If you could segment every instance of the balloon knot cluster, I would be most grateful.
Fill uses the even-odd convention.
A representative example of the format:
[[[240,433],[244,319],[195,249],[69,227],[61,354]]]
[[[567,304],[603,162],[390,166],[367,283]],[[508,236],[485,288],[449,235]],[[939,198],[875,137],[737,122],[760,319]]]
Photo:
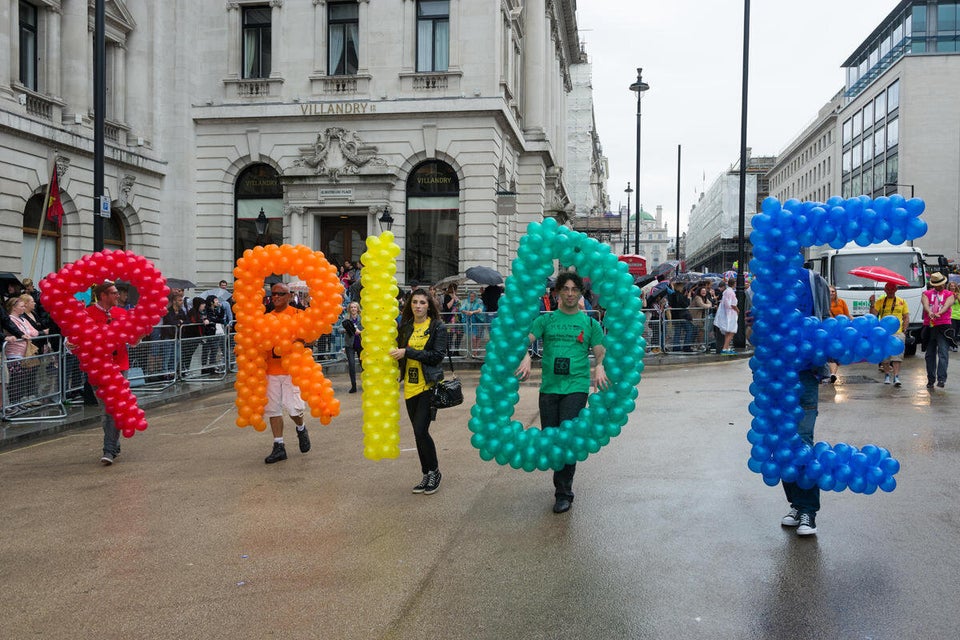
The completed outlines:
[[[586,459],[619,434],[635,404],[645,351],[643,332],[645,318],[638,288],[634,286],[626,264],[619,261],[608,246],[547,218],[541,223],[531,223],[522,239],[493,324],[469,425],[472,434],[471,442],[482,458],[527,471],[555,469]],[[514,407],[519,400],[519,382],[514,373],[526,352],[531,325],[539,313],[539,303],[548,277],[552,275],[554,259],[567,266],[574,265],[581,276],[591,279],[593,289],[607,304],[604,318],[606,355],[603,364],[611,385],[604,390],[591,393],[586,406],[576,419],[564,421],[557,429],[525,428],[521,422],[512,419]]]
[[[752,217],[751,241],[754,255],[749,268],[756,277],[752,285],[754,321],[752,339],[755,349],[750,365],[753,372],[751,413],[753,418],[747,437],[752,446],[748,467],[772,487],[782,481],[795,482],[804,489],[818,485],[821,489],[872,494],[878,489],[891,492],[897,485],[894,477],[900,466],[885,448],[868,445],[861,450],[841,442],[834,446],[822,441],[811,447],[798,435],[798,426],[804,414],[800,401],[802,386],[799,373],[823,366],[829,359],[844,364],[860,361],[878,362],[903,350],[903,342],[892,336],[901,328],[898,318],[888,316],[881,321],[871,314],[853,319],[804,317],[798,309],[809,277],[803,267],[802,248],[824,244],[838,249],[852,242],[865,247],[885,240],[895,245],[924,235],[928,226],[919,217],[924,209],[923,200],[898,196],[871,199],[865,196],[844,200],[836,196],[823,203],[789,200],[782,204],[773,197],[764,200],[761,212]]]
[[[247,250],[237,262],[234,272],[234,312],[236,320],[235,352],[238,370],[235,383],[238,427],[252,425],[259,432],[267,427],[262,415],[266,405],[267,359],[276,356],[281,357],[283,368],[298,387],[313,416],[326,425],[339,413],[339,401],[335,398],[331,382],[323,376],[322,367],[313,360],[312,350],[305,345],[330,332],[341,311],[343,287],[336,275],[336,268],[327,261],[322,253],[301,245],[269,245]],[[263,301],[265,279],[274,274],[289,274],[304,280],[311,294],[310,306],[291,315],[267,312]]]
[[[147,427],[145,416],[130,388],[129,383],[114,360],[114,352],[136,342],[151,331],[165,313],[169,291],[162,275],[149,260],[130,251],[104,250],[81,258],[44,278],[40,283],[45,308],[61,330],[83,370],[104,404],[105,411],[114,418],[116,426],[126,438]],[[73,295],[107,280],[125,280],[138,290],[139,300],[133,309],[114,313],[114,319],[106,326],[98,324],[87,312],[85,305]]]
[[[361,257],[362,264],[361,317],[364,354],[361,378],[363,389],[362,408],[363,414],[364,456],[370,460],[399,457],[399,401],[398,364],[388,353],[397,346],[398,287],[396,277],[396,259],[401,249],[395,242],[392,232],[387,231],[378,236],[367,236],[366,241],[367,250]]]

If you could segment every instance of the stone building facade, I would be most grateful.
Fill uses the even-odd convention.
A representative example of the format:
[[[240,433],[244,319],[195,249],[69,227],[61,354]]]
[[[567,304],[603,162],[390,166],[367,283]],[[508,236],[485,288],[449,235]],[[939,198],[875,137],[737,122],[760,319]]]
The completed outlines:
[[[107,0],[107,111],[105,181],[114,210],[105,230],[106,246],[124,247],[153,259],[166,275],[188,278],[203,286],[227,277],[244,249],[271,242],[302,243],[323,251],[332,262],[360,258],[366,235],[379,232],[378,220],[390,218],[401,249],[398,280],[429,282],[479,263],[507,271],[527,222],[570,210],[571,201],[565,179],[568,96],[573,87],[570,69],[580,59],[575,0],[504,0],[490,4],[456,0],[258,0],[138,2]],[[62,228],[42,230],[34,279],[92,250],[93,207],[92,80],[92,3],[87,0],[0,0],[0,22],[12,25],[0,38],[0,111],[0,270],[27,273],[52,164],[58,164],[65,216]],[[261,209],[268,224],[261,235],[256,226]]]

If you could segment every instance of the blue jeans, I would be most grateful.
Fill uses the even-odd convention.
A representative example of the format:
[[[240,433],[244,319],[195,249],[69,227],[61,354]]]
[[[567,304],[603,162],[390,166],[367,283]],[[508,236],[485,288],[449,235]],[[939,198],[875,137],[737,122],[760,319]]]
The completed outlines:
[[[695,327],[692,321],[688,319],[673,320],[674,327],[673,334],[673,350],[678,350],[682,347],[691,347],[693,343],[696,331]]]
[[[539,405],[542,428],[556,428],[565,420],[574,419],[587,404],[588,394],[584,393],[556,394],[550,393],[539,393]],[[553,480],[555,489],[555,499],[565,498],[573,502],[574,494],[571,488],[576,468],[576,464],[565,465],[562,470],[554,472]]]
[[[800,403],[804,413],[798,424],[798,434],[805,443],[812,447],[815,422],[818,414],[819,382],[813,371],[801,371],[798,376],[801,384]],[[817,484],[808,489],[802,489],[796,483],[783,481],[782,483],[786,497],[792,507],[803,513],[816,514],[820,508],[820,489]]]
[[[930,327],[930,339],[927,345],[925,356],[928,383],[941,382],[945,383],[947,379],[947,372],[949,357],[949,350],[948,345],[944,331],[951,326],[947,324]]]
[[[104,411],[104,419],[102,427],[103,431],[103,453],[115,457],[120,454],[120,446],[119,442],[120,436],[120,431],[116,428],[114,419],[110,414]],[[126,378],[128,374],[126,370],[121,373]]]

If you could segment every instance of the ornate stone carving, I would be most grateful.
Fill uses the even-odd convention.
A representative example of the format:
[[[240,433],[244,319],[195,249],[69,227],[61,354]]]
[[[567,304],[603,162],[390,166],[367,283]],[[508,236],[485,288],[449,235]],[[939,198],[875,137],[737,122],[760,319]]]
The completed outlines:
[[[358,173],[363,166],[385,166],[386,162],[377,156],[377,146],[365,144],[356,132],[339,127],[331,127],[319,133],[314,144],[309,147],[301,147],[300,151],[303,157],[294,161],[293,165],[313,169],[317,175],[328,176],[337,183],[341,175]]]
[[[55,159],[55,163],[57,168],[58,178],[62,179],[65,177],[70,166],[71,161],[68,157],[57,155]]]
[[[136,181],[136,176],[130,174],[126,174],[119,180],[119,193],[117,199],[119,207],[123,208],[129,204],[131,191]]]

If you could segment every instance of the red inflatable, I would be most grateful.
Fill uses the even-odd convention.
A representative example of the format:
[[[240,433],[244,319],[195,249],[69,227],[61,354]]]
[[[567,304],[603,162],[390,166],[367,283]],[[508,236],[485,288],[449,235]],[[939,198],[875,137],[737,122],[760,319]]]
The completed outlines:
[[[47,276],[40,284],[45,309],[59,326],[64,337],[73,347],[73,351],[106,410],[114,419],[117,427],[125,437],[130,437],[138,430],[146,430],[147,424],[143,410],[139,408],[128,381],[113,361],[112,353],[123,345],[133,344],[149,333],[164,315],[169,291],[164,278],[150,261],[129,251],[104,250],[84,257]],[[140,297],[137,305],[105,326],[98,324],[88,314],[83,303],[73,295],[103,281],[119,279],[126,281],[137,288]]]

